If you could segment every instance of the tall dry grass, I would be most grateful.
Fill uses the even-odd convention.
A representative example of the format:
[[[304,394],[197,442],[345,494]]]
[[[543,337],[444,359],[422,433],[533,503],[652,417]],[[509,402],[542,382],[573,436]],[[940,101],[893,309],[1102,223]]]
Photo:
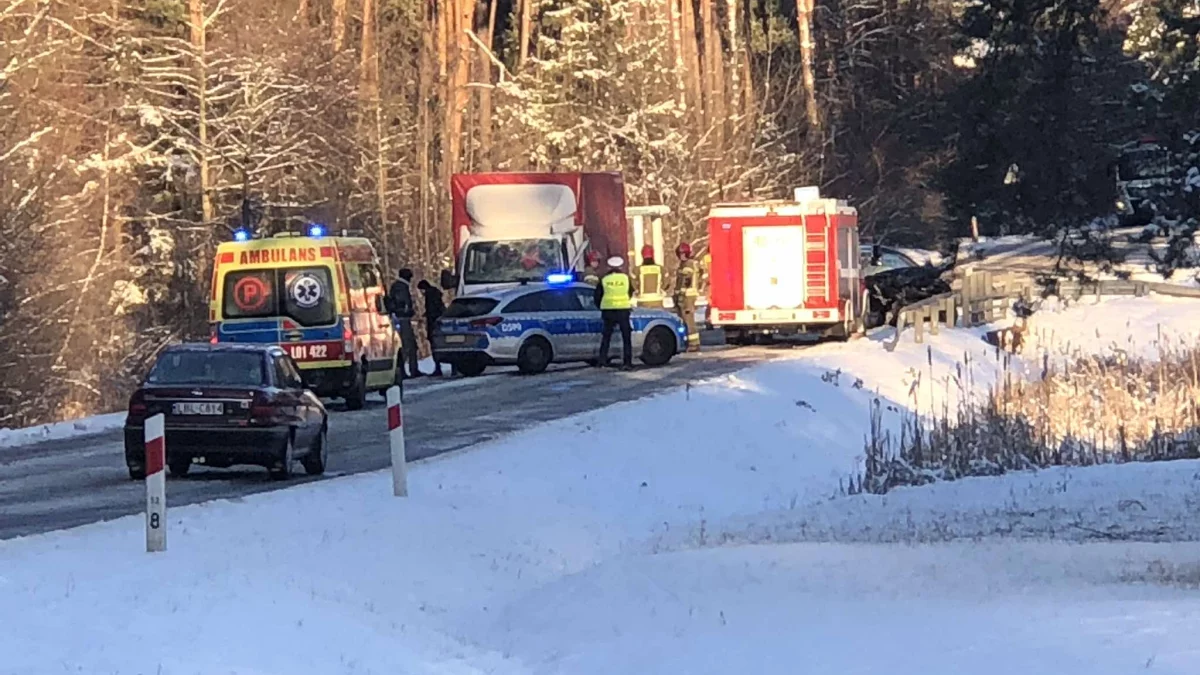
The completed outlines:
[[[902,416],[897,432],[884,423],[884,402],[874,400],[867,439],[865,471],[849,489],[882,494],[894,487],[1052,466],[1200,458],[1200,344],[1169,344],[1160,338],[1157,358],[1140,358],[1120,349],[1105,355],[1083,355],[1073,351],[1044,352],[1040,374],[1032,379],[1017,372],[1007,354],[998,355],[1000,373],[984,397],[973,395],[972,364],[964,359],[945,386],[958,388],[957,396],[947,396],[941,410],[923,413],[891,407]],[[915,404],[920,396],[916,385],[910,392]]]

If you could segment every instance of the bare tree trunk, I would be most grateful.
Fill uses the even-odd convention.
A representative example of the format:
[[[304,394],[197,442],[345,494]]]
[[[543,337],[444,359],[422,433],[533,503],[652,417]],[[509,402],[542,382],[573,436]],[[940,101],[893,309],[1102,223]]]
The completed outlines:
[[[493,110],[492,100],[493,66],[490,55],[480,50],[478,61],[483,76],[481,81],[485,86],[480,89],[479,110],[480,148],[480,166],[483,171],[490,171],[492,167],[491,151],[493,128],[492,114]],[[488,0],[489,7],[483,42],[490,49],[493,44],[498,1],[494,0]]]
[[[333,0],[333,13],[332,34],[334,50],[339,52],[344,48],[346,30],[347,14],[347,0]]]
[[[459,170],[462,152],[462,139],[464,124],[464,117],[469,100],[470,52],[471,48],[470,39],[465,32],[473,27],[474,4],[473,0],[451,0],[453,12],[450,18],[450,34],[453,47],[453,79],[451,85],[450,106],[447,112],[448,156],[443,160],[449,163],[450,173],[455,173]]]
[[[739,28],[738,7],[740,0],[726,0],[730,62],[728,70],[729,80],[729,98],[733,108],[732,114],[736,115],[742,112],[741,91],[740,81],[742,56],[739,39]]]
[[[360,59],[360,92],[365,99],[371,100],[379,98],[379,73],[377,53],[378,46],[377,31],[377,17],[374,0],[362,0],[362,29]]]
[[[705,118],[704,109],[706,103],[703,97],[703,91],[700,64],[699,46],[697,40],[694,0],[680,0],[682,40],[681,44],[683,56],[685,77],[689,94],[694,121],[701,124]]]
[[[682,18],[679,6],[680,0],[666,0],[668,8],[668,16],[672,49],[673,64],[678,95],[678,102],[685,111],[689,109],[690,104],[695,103],[687,101],[687,88],[686,84],[687,72],[684,64],[683,33],[681,26]]]
[[[310,0],[300,0],[297,12],[297,17],[304,26],[309,26],[311,21],[311,13]]]
[[[748,113],[752,113],[757,107],[752,66],[753,52],[751,48],[752,30],[752,9],[751,0],[744,0],[742,21],[743,35],[742,49],[743,55],[742,61],[743,71],[742,81],[743,85],[743,110]]]
[[[724,57],[720,41],[720,34],[715,13],[715,5],[712,0],[700,0],[702,36],[704,47],[704,88],[707,116],[707,126],[713,129],[718,148],[723,145],[725,115],[723,102],[724,90]]]
[[[418,222],[422,239],[422,259],[432,259],[432,244],[430,238],[430,212],[431,206],[429,188],[432,178],[432,170],[430,148],[433,142],[431,102],[434,97],[433,85],[434,34],[434,8],[431,4],[436,0],[421,0],[421,14],[420,23],[422,39],[418,67],[418,109],[419,135],[417,148],[419,171],[418,199],[420,211]]]
[[[189,0],[191,41],[195,53],[198,108],[199,169],[202,217],[204,223],[210,223],[213,218],[213,211],[209,162],[206,47],[206,21],[204,0]]]
[[[403,249],[403,237],[401,232],[391,233],[388,224],[387,194],[388,180],[386,162],[387,146],[383,125],[383,114],[381,94],[379,40],[379,4],[374,0],[362,0],[362,36],[360,60],[360,94],[364,105],[369,107],[373,122],[373,132],[375,147],[375,173],[376,195],[380,237],[383,244],[383,259],[390,260],[393,241],[396,249]]]
[[[802,67],[802,75],[805,97],[806,116],[812,131],[820,135],[821,130],[821,122],[816,97],[813,67],[814,61],[814,44],[812,36],[812,20],[813,0],[796,0]]]
[[[532,10],[531,4],[534,0],[518,0],[520,3],[520,14],[518,38],[518,57],[517,68],[519,72],[528,58],[531,38]]]
[[[437,78],[439,123],[437,127],[440,146],[438,161],[439,184],[434,196],[435,200],[435,213],[433,237],[435,249],[440,250],[442,241],[441,229],[436,225],[446,219],[444,193],[448,189],[454,168],[450,159],[451,147],[449,130],[450,109],[452,90],[450,72],[451,45],[452,33],[450,29],[454,8],[454,0],[434,0],[435,14],[437,25]]]

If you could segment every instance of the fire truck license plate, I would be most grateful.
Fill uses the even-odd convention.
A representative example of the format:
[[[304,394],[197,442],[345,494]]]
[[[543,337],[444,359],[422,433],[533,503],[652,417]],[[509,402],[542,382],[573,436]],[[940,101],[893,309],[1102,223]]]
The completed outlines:
[[[790,310],[766,310],[758,312],[758,320],[791,320],[793,317],[793,312]]]
[[[284,345],[292,359],[298,362],[327,360],[337,358],[341,355],[337,343],[301,343],[299,344],[290,344]]]

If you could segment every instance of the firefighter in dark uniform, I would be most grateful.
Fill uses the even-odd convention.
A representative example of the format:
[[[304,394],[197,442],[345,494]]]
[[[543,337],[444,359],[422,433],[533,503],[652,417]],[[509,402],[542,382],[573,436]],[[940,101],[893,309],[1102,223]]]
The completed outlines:
[[[675,250],[679,261],[673,294],[674,307],[688,330],[688,351],[699,351],[700,345],[700,338],[695,319],[696,310],[702,273],[699,263],[693,258],[691,247],[687,242],[681,242]]]
[[[662,288],[663,269],[654,261],[654,248],[648,245],[642,248],[642,262],[638,270],[638,303],[639,307],[660,308],[664,307]]]
[[[607,367],[609,362],[609,349],[614,329],[620,328],[623,346],[622,370],[632,369],[632,332],[631,317],[633,286],[630,277],[622,269],[624,262],[620,257],[614,256],[607,261],[610,270],[601,280],[595,291],[595,300],[601,311],[603,327],[599,358],[597,363],[598,367]]]

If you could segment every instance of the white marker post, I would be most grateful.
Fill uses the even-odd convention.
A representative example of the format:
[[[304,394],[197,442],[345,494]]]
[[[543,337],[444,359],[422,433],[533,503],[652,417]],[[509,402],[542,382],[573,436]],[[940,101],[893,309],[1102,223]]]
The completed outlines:
[[[392,386],[386,391],[387,410],[394,493],[396,497],[407,497],[407,477],[405,445],[401,404],[401,391],[399,386]]]
[[[147,552],[162,552],[166,550],[165,443],[164,415],[160,413],[145,420],[145,478],[147,499],[146,506],[146,544]]]

